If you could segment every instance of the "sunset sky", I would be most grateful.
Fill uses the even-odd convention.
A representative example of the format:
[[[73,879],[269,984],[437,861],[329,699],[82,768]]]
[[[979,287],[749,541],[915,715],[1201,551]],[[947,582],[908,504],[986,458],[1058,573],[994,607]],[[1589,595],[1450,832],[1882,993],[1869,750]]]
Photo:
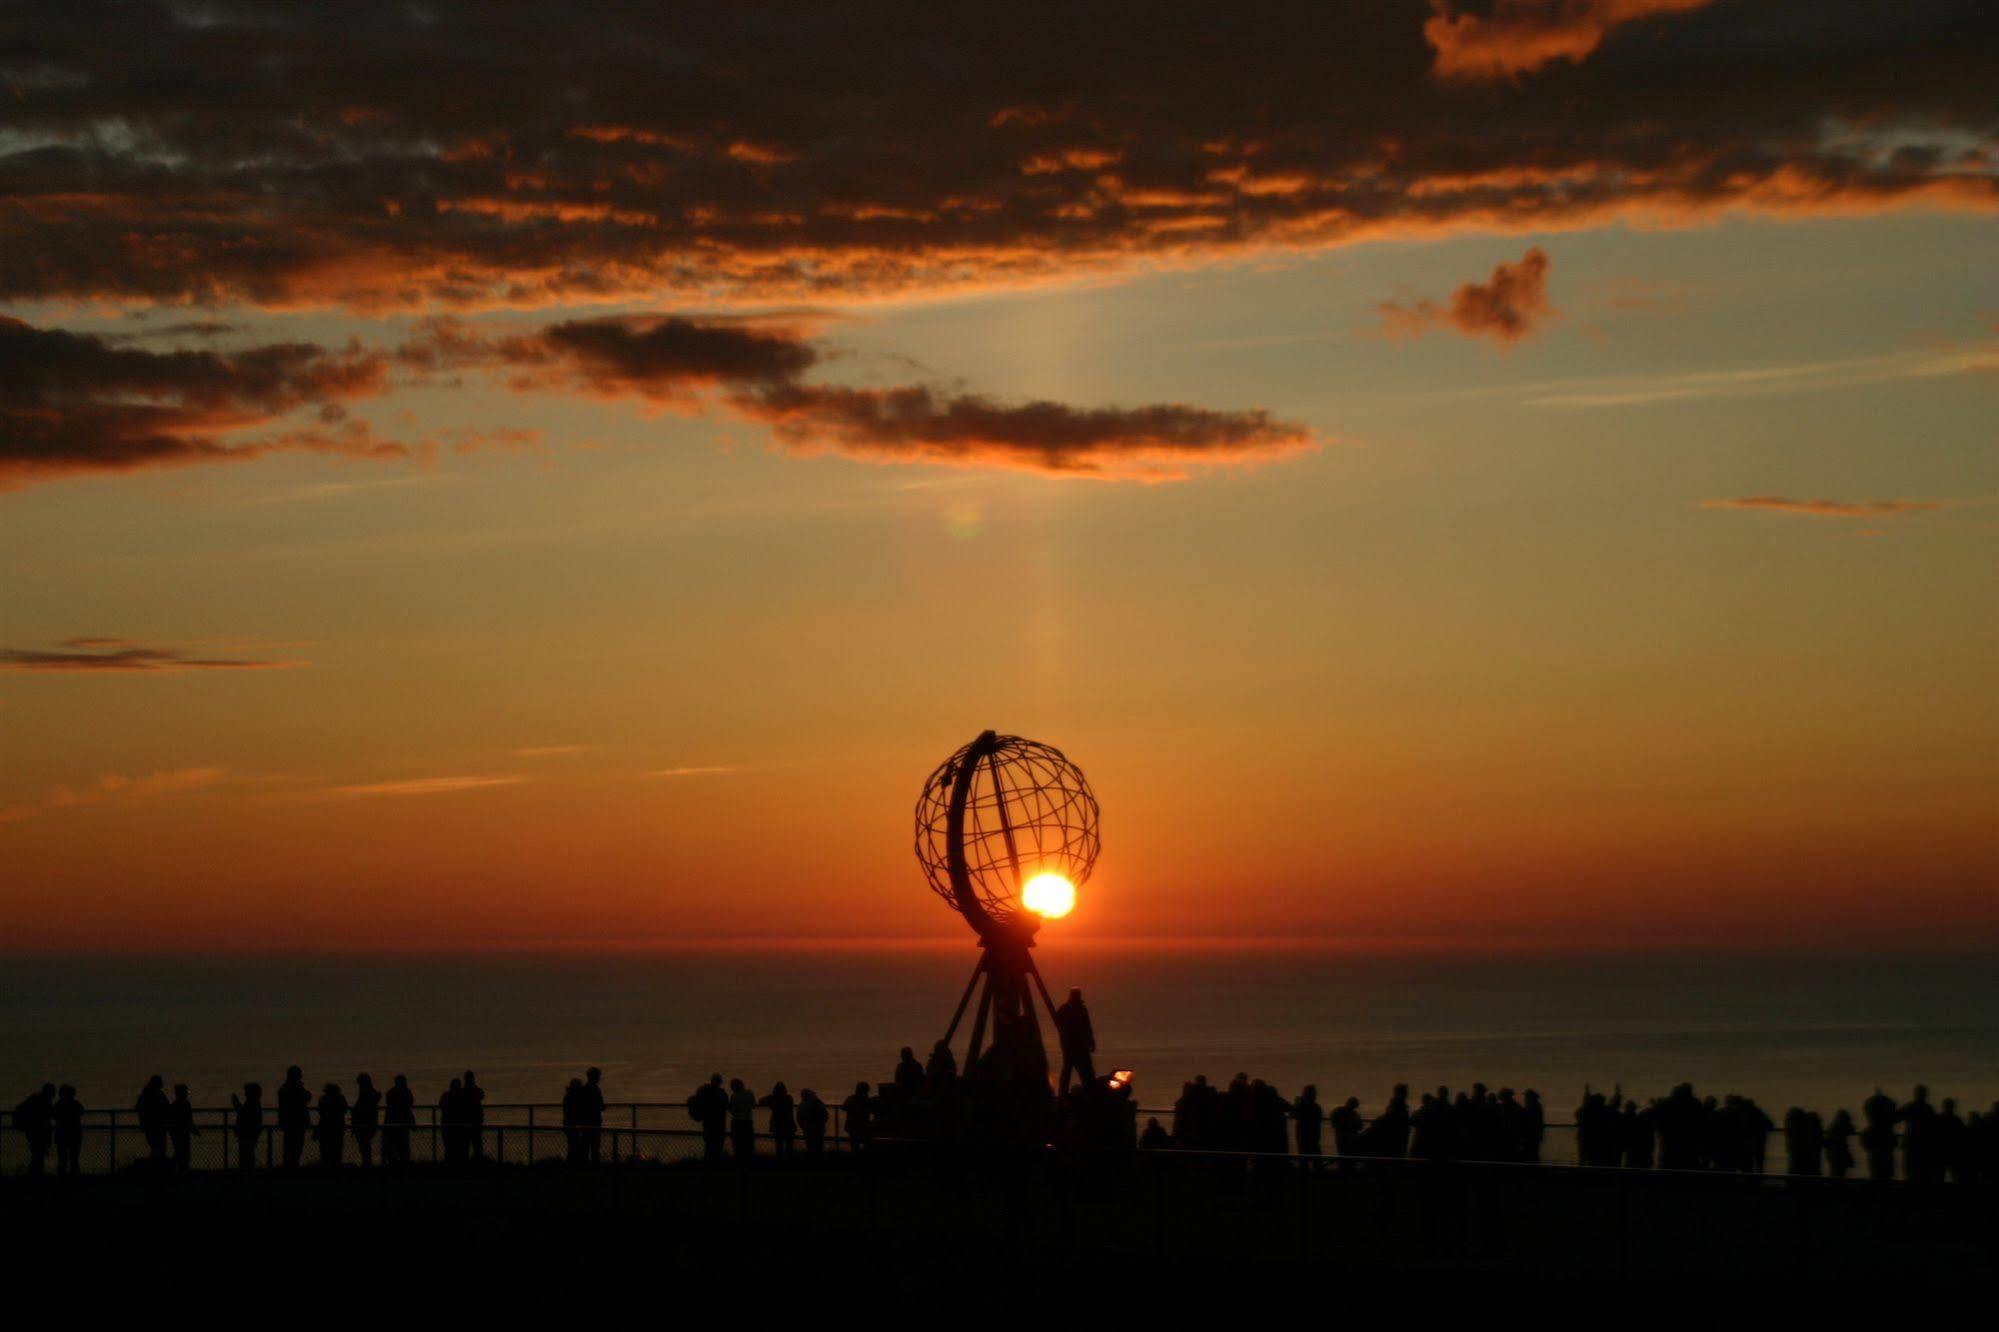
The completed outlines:
[[[757,5],[50,3],[0,11],[0,949],[152,950],[589,946],[961,935],[910,856],[910,813],[925,774],[984,727],[1057,744],[1088,772],[1104,808],[1100,871],[1052,938],[1300,938],[1384,946],[1990,947],[1999,931],[1999,8],[1980,0],[1335,0],[1291,5]]]

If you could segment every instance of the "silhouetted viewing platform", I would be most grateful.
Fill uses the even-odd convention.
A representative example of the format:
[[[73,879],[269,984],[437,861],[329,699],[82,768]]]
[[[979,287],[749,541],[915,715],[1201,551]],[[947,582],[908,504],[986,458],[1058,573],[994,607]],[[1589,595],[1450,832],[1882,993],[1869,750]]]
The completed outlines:
[[[495,1106],[459,1166],[429,1159],[453,1125],[420,1124],[408,1167],[242,1166],[221,1111],[204,1111],[203,1155],[185,1170],[139,1158],[146,1148],[127,1111],[115,1133],[106,1114],[90,1127],[82,1178],[24,1177],[19,1133],[0,1134],[0,1241],[23,1254],[50,1228],[177,1222],[153,1229],[149,1261],[171,1268],[183,1243],[190,1262],[211,1261],[214,1233],[229,1234],[232,1260],[255,1255],[274,1227],[288,1249],[366,1217],[373,1234],[411,1226],[466,1266],[588,1264],[622,1248],[701,1271],[747,1263],[742,1245],[817,1253],[808,1268],[837,1281],[843,1264],[891,1250],[915,1263],[898,1280],[948,1287],[966,1249],[1009,1252],[1027,1281],[1063,1282],[1078,1269],[1124,1273],[1158,1285],[1275,1268],[1486,1282],[1549,1279],[1637,1283],[1943,1285],[1986,1283],[1999,1269],[1999,1188],[1713,1171],[1187,1150],[1026,1149],[874,1137],[862,1151],[835,1134],[822,1157],[776,1159],[769,1134],[758,1134],[749,1158],[720,1155],[702,1129],[630,1126],[686,1107],[660,1104],[608,1105],[596,1165],[574,1165],[551,1107]]]

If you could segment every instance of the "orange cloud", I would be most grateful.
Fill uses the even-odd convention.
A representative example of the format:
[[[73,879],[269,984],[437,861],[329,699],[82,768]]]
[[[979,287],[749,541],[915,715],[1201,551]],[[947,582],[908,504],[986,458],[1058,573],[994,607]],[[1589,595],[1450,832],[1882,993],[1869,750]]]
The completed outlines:
[[[1425,299],[1409,306],[1391,302],[1381,305],[1385,331],[1392,337],[1418,337],[1433,328],[1451,328],[1469,337],[1489,336],[1503,342],[1515,342],[1533,333],[1555,313],[1545,291],[1550,262],[1544,250],[1532,246],[1517,263],[1498,263],[1485,283],[1468,282],[1457,288],[1446,306]]]
[[[572,391],[694,410],[711,402],[770,428],[779,445],[800,454],[836,453],[859,460],[1006,467],[1053,476],[1158,481],[1183,479],[1202,467],[1252,464],[1294,456],[1317,446],[1308,430],[1260,411],[1220,411],[1179,404],[1084,409],[1051,402],[1002,403],[979,395],[925,386],[853,388],[804,381],[822,354],[786,323],[632,315],[559,322],[532,333],[486,340],[457,320],[434,320],[399,356],[424,370],[452,367],[491,368],[523,391]]]
[[[116,345],[102,337],[34,327],[0,315],[0,491],[56,475],[187,463],[239,460],[277,451],[337,452],[367,456],[408,456],[405,446],[376,440],[360,423],[347,420],[344,402],[377,395],[387,386],[387,360],[355,346],[333,352],[310,344],[274,344],[233,351],[154,351]],[[239,434],[305,408],[314,410],[312,424],[241,440]]]
[[[1141,407],[1081,409],[1047,401],[1004,404],[977,395],[945,393],[923,386],[883,390],[801,385],[786,385],[736,398],[737,408],[770,425],[781,444],[802,453],[833,452],[866,461],[1008,467],[1050,475],[1148,481],[1180,481],[1199,469],[1228,465],[1248,465],[1292,457],[1318,447],[1309,431],[1259,411],[1223,412],[1176,404]]]
[[[1436,50],[1435,75],[1447,79],[1507,79],[1534,71],[1556,60],[1579,61],[1594,53],[1616,27],[1704,8],[1713,0],[1497,0],[1480,11],[1470,10],[1458,0],[1430,0],[1434,12],[1424,25],[1424,36]]]

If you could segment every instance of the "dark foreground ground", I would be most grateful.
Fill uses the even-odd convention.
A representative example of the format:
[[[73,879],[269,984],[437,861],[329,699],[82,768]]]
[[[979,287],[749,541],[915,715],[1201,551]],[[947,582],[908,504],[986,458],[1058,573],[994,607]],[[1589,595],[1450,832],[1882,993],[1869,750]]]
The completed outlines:
[[[1999,1267],[1993,1196],[1981,1190],[1499,1168],[1304,1170],[1171,1155],[1054,1170],[1046,1161],[829,1160],[817,1168],[629,1165],[572,1171],[553,1164],[489,1170],[163,1176],[139,1170],[75,1181],[0,1179],[0,1256],[14,1288],[92,1310],[119,1302],[238,1306],[261,1322],[274,1311],[535,1307],[659,1295],[664,1320],[679,1321],[681,1297],[755,1317],[781,1310],[879,1321],[891,1311],[946,1310],[983,1317],[1015,1308],[1075,1308],[1151,1320],[1217,1304],[1299,1312],[1456,1306],[1581,1307],[1640,1320],[1670,1304],[1744,1312],[1854,1312],[1862,1303],[1953,1290],[1982,1297]]]

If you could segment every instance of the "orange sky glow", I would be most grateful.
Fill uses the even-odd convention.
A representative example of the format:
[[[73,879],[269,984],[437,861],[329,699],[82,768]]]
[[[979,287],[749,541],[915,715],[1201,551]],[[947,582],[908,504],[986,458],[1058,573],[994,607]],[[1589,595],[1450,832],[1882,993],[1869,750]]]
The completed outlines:
[[[912,805],[935,764],[986,727],[1058,745],[1088,773],[1103,807],[1103,859],[1050,943],[1232,940],[1344,949],[1983,948],[1999,945],[1999,453],[1999,17],[1946,0],[1830,7],[1799,0],[1377,1],[1286,7],[1220,24],[1176,8],[1142,27],[1070,13],[1059,44],[1029,15],[951,4],[900,17],[772,3],[631,21],[515,3],[359,8],[342,23],[230,0],[114,43],[75,7],[26,5],[0,28],[0,597],[0,950],[58,951],[626,949],[967,941],[910,856]]]

